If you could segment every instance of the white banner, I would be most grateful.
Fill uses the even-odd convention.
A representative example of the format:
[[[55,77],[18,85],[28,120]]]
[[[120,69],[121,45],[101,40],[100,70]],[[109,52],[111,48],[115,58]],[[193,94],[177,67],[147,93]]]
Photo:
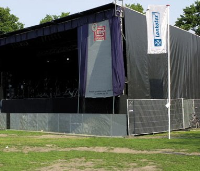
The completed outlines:
[[[148,54],[154,54],[167,53],[167,37],[168,19],[168,10],[166,5],[151,5],[147,7],[149,8],[148,9],[146,13],[147,29],[148,48]]]
[[[101,22],[90,24],[89,25],[88,49],[87,71],[86,90],[85,97],[89,98],[108,97],[112,97],[113,95],[112,74],[112,67],[111,48],[111,44],[110,29],[109,22],[110,21],[106,20]]]

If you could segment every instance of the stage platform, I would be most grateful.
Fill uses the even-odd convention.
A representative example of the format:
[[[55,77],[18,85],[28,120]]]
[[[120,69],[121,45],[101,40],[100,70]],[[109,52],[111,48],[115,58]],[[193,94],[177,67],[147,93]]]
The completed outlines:
[[[25,99],[16,99],[2,100],[2,107],[1,112],[4,113],[77,113],[78,102],[78,98],[36,98],[30,99],[32,98],[29,98]]]
[[[78,102],[78,97],[66,98],[68,97],[61,97],[57,98],[35,98],[13,99],[8,99],[2,100],[2,104],[1,111],[3,113],[94,113],[98,114],[100,113],[109,114],[113,113],[113,97],[103,98],[81,98]],[[127,96],[123,96],[117,97],[115,97],[114,107],[115,111],[114,113],[117,114],[122,114],[126,113],[127,109],[126,108],[126,102]],[[79,112],[78,109],[78,105],[79,107]]]

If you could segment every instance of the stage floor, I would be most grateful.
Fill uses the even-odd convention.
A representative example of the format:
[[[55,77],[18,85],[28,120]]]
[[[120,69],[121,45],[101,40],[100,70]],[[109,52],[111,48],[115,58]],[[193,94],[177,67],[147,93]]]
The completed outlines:
[[[2,107],[1,112],[4,113],[77,113],[78,102],[78,98],[32,98],[28,98],[26,99],[16,99],[6,100],[2,100]]]

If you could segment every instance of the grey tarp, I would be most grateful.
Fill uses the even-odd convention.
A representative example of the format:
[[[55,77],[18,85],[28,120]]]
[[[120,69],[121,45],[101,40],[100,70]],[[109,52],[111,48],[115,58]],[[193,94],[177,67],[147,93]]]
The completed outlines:
[[[167,62],[168,56],[167,54],[151,55],[147,55],[147,32],[146,19],[145,15],[139,13],[127,8],[124,9],[125,17],[125,26],[126,48],[127,59],[128,63],[127,65],[128,92],[128,98],[139,99],[151,99],[155,98],[160,99],[167,98],[168,94],[168,69]],[[200,81],[199,76],[200,70],[198,66],[200,66],[200,37],[193,34],[180,29],[170,25],[170,43],[171,51],[170,55],[171,63],[171,98],[175,99],[178,98],[182,98],[195,99],[200,98]]]

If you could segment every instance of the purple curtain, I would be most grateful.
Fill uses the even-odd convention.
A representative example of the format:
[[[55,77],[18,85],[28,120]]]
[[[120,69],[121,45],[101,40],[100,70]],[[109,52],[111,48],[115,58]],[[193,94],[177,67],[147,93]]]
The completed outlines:
[[[125,76],[124,65],[123,54],[122,39],[120,22],[120,18],[118,17],[111,17],[113,18],[109,19],[111,35],[111,44],[112,62],[113,88],[113,92],[114,96],[116,96],[122,94],[123,92],[124,87],[125,83]]]
[[[87,69],[87,65],[88,49],[88,24],[78,27],[78,49],[79,65],[79,92],[81,97],[84,97],[85,95],[86,82],[86,78],[87,74],[86,73]]]

